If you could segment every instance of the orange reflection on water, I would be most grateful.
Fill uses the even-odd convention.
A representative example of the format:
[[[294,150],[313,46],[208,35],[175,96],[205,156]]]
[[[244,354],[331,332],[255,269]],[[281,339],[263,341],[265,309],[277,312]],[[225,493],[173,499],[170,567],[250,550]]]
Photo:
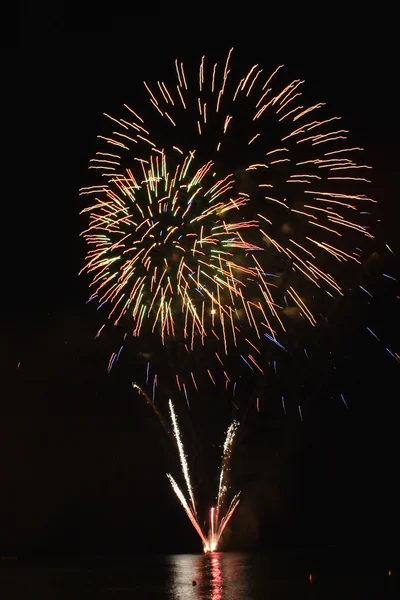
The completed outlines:
[[[221,553],[210,553],[211,569],[212,578],[211,581],[211,592],[212,590],[211,600],[222,600],[223,588],[223,577],[221,565]]]
[[[175,600],[245,600],[250,597],[249,590],[248,572],[246,566],[246,556],[241,554],[216,552],[207,554],[193,555],[176,555],[172,557],[172,566],[173,578],[171,598]]]

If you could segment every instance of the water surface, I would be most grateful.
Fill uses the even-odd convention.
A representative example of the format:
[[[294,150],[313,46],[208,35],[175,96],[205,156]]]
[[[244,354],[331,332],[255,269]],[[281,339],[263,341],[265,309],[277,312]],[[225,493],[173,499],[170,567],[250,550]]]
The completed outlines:
[[[329,600],[343,600],[361,598],[396,598],[395,593],[397,574],[386,569],[386,565],[372,565],[364,558],[356,554],[344,557],[322,554],[311,557],[302,553],[229,553],[165,555],[160,556],[138,555],[128,559],[113,560],[85,559],[79,565],[55,566],[0,565],[0,596],[5,599],[25,600],[37,598],[41,600],[130,598],[156,600],[279,600],[310,598]]]

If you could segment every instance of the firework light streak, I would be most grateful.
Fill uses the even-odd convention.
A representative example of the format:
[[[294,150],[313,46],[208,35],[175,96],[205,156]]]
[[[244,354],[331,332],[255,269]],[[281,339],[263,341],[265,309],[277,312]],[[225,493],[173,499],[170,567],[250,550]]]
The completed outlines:
[[[196,507],[195,504],[192,487],[191,485],[189,471],[187,460],[184,450],[180,432],[176,416],[173,405],[171,400],[169,400],[169,405],[171,418],[173,425],[174,434],[178,447],[181,466],[190,500],[192,508],[192,512],[193,516],[197,519]]]
[[[174,437],[170,435],[169,429],[165,420],[159,409],[155,403],[141,387],[136,383],[132,381],[132,386],[140,395],[144,397],[147,403],[152,409],[154,413],[158,419],[165,432],[168,436],[173,444],[174,446],[176,441]]]
[[[213,552],[217,550],[222,535],[226,527],[239,503],[240,492],[235,495],[232,500],[225,515],[221,519],[221,514],[223,507],[225,496],[228,490],[227,476],[229,469],[229,462],[231,457],[234,440],[239,425],[235,420],[228,429],[223,449],[222,461],[216,507],[211,507],[209,517],[209,529],[208,534],[202,529],[198,518],[192,486],[190,480],[189,469],[185,453],[176,415],[172,401],[169,400],[170,415],[173,426],[174,435],[178,448],[182,472],[186,485],[188,494],[190,501],[188,502],[184,494],[172,476],[167,474],[173,490],[181,503],[189,519],[202,541],[204,552]]]

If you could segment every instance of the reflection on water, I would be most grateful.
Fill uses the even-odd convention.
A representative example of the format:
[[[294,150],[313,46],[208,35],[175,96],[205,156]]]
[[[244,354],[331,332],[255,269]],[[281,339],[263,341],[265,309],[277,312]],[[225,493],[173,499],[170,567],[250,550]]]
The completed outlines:
[[[251,597],[249,585],[249,566],[243,555],[239,554],[223,553],[217,553],[197,555],[178,555],[170,557],[172,578],[171,587],[171,600],[240,600]]]
[[[213,600],[222,600],[222,592],[223,578],[221,566],[221,556],[218,552],[218,554],[213,554],[210,556],[211,564],[211,569],[212,579],[211,583],[212,589],[212,596]]]
[[[398,600],[398,573],[393,556],[390,560],[363,552],[339,549],[331,552],[317,550],[312,555],[302,552],[277,552],[253,554],[239,553],[221,553],[194,555],[137,555],[121,560],[87,559],[83,564],[50,566],[45,564],[5,566],[0,565],[0,600],[27,600],[33,598],[43,600],[151,600],[290,600],[294,599],[331,600],[352,600],[360,598],[385,600],[391,598]]]

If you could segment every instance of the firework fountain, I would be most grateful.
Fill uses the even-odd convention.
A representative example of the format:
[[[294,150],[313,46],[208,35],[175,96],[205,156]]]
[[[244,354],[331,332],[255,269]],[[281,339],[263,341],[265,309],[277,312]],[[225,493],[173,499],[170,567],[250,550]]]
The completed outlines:
[[[223,533],[226,527],[239,503],[240,492],[235,494],[224,515],[225,497],[228,491],[228,481],[229,465],[236,434],[239,426],[239,422],[233,421],[227,431],[223,448],[216,505],[210,508],[208,531],[204,531],[199,521],[193,489],[191,484],[188,461],[185,452],[177,417],[172,400],[169,400],[169,409],[173,430],[173,439],[176,445],[180,460],[182,475],[185,482],[188,498],[184,494],[172,475],[168,473],[167,476],[175,493],[186,513],[191,523],[202,541],[204,552],[213,552],[217,550]],[[136,383],[132,383],[133,388],[146,399],[147,403],[152,407],[164,428],[166,429],[165,422],[154,403],[140,386]]]
[[[202,541],[204,552],[213,552],[217,549],[220,540],[225,528],[239,503],[240,492],[233,497],[225,514],[223,515],[223,508],[225,496],[228,489],[227,478],[228,467],[232,451],[232,448],[238,426],[238,423],[234,421],[230,426],[227,432],[223,450],[222,462],[220,474],[218,493],[215,507],[211,507],[209,513],[209,528],[208,533],[204,532],[200,526],[197,514],[195,501],[190,480],[189,469],[173,404],[170,399],[169,405],[172,423],[173,423],[174,435],[178,446],[181,465],[190,501],[188,502],[183,493],[174,479],[170,474],[166,474],[174,491],[181,503],[189,519]]]

